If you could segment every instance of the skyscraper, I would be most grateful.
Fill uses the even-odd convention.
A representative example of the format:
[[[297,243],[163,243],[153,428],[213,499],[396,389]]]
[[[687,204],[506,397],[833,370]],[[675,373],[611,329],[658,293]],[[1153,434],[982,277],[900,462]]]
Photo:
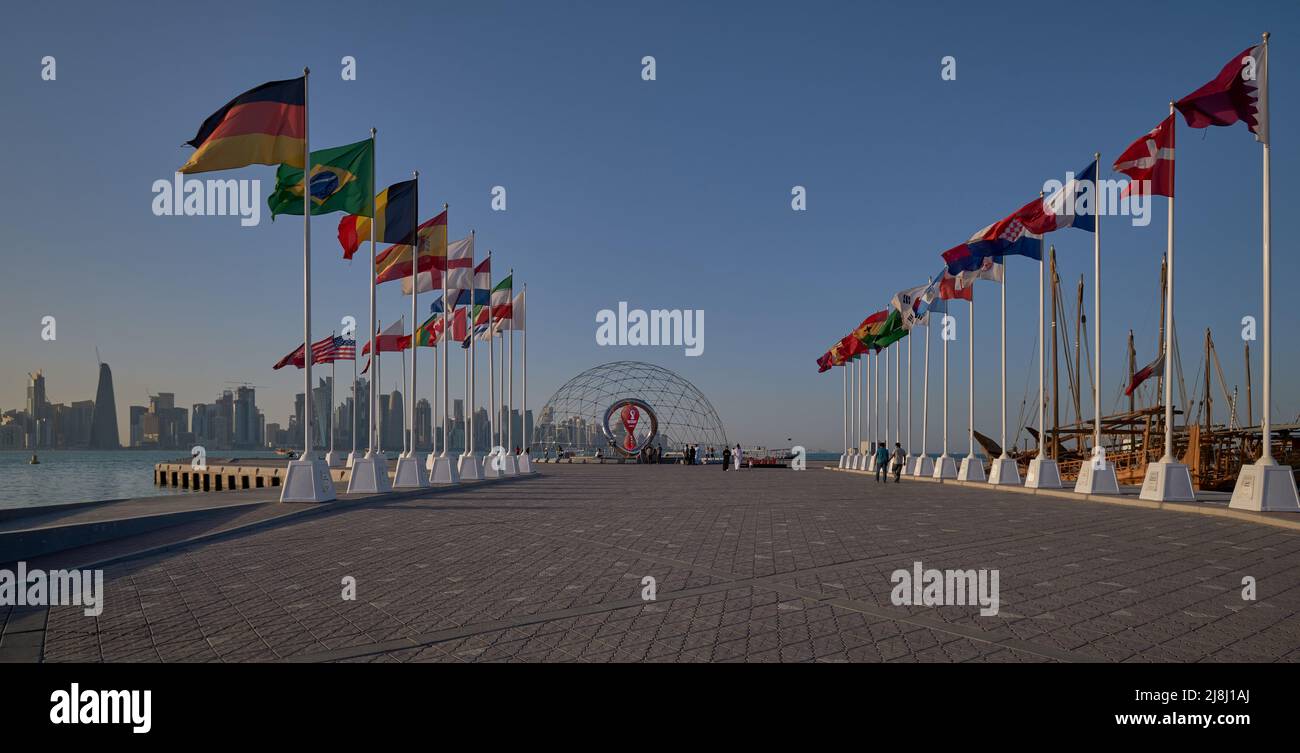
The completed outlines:
[[[99,366],[99,378],[92,416],[89,446],[91,449],[112,450],[120,449],[120,440],[118,432],[114,394],[111,370],[108,364],[102,362]]]

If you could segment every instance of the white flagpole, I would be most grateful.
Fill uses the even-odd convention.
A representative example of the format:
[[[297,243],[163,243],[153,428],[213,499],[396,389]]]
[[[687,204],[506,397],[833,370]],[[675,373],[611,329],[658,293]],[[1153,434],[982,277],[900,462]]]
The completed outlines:
[[[335,429],[332,422],[335,407],[334,400],[334,387],[336,375],[336,360],[331,358],[331,375],[329,395],[329,413],[327,417],[329,440],[329,449],[328,453],[331,460],[334,456],[335,445],[334,441]],[[331,348],[334,344],[331,339]],[[332,332],[331,338],[335,337]]]
[[[854,405],[855,434],[856,438],[855,443],[855,452],[860,453],[863,434],[862,431],[862,396],[863,374],[863,361],[866,356],[856,360],[855,375],[856,379]]]
[[[515,405],[513,389],[514,383],[513,358],[513,333],[515,330],[515,323],[513,309],[513,283],[512,285],[512,314],[510,322],[509,337],[509,397],[511,413],[508,419],[508,423],[510,434],[510,452],[514,455],[515,441],[515,437],[513,433],[513,409]]]
[[[896,445],[901,443],[901,366],[902,360],[901,355],[901,347],[897,347],[896,342],[894,346],[897,349],[894,355],[895,370],[894,387],[894,432]]]
[[[878,350],[874,355],[874,378],[873,382],[874,386],[873,400],[874,428],[877,435],[880,433],[881,422],[880,417],[880,363],[881,355]],[[873,441],[880,438],[877,436],[873,436]]]
[[[434,385],[432,405],[433,411],[433,419],[431,423],[431,438],[432,444],[431,455],[436,455],[439,451],[438,442],[440,433],[442,433],[439,391],[440,379],[438,357],[439,359],[439,351],[435,349]],[[433,345],[436,349],[441,345],[439,337],[433,337]]]
[[[312,148],[308,146],[307,129],[307,84],[312,72],[307,68],[303,68],[303,292],[303,460],[315,460],[316,437],[312,435],[312,193]]]
[[[1262,36],[1260,63],[1256,76],[1259,88],[1259,121],[1256,128],[1257,138],[1262,144],[1262,327],[1263,348],[1262,365],[1261,455],[1253,465],[1243,465],[1229,507],[1252,510],[1300,512],[1300,503],[1292,469],[1288,466],[1278,464],[1272,453],[1271,438],[1271,228],[1270,115],[1268,97],[1268,44],[1270,35],[1265,32]]]
[[[919,463],[917,463],[915,475],[921,476],[926,474],[928,451],[928,373],[930,336],[934,323],[933,312],[927,312],[926,319],[926,334],[923,373],[923,403],[922,444]],[[932,277],[928,284],[934,283]]]
[[[907,373],[908,377],[907,404],[907,417],[908,421],[907,428],[906,437],[908,441],[907,456],[914,450],[912,439],[913,418],[912,409],[913,385],[911,337],[909,329],[907,348]]]
[[[1000,289],[1001,304],[1000,327],[1001,414],[1000,423],[1000,436],[1001,452],[998,458],[992,459],[991,466],[992,470],[988,481],[993,484],[1020,485],[1020,480],[1018,466],[1015,460],[1009,455],[1007,437],[1007,400],[1006,355],[1007,267],[1003,256]],[[1042,249],[1040,239],[1040,259]]]
[[[973,341],[975,329],[974,318],[974,289],[969,302],[968,367],[968,454],[962,461],[958,475],[958,479],[964,481],[982,481],[986,480],[982,461],[978,459],[975,450],[974,427],[974,374],[975,352]],[[1005,267],[1000,271],[1005,278]],[[973,289],[974,280],[971,284]]]
[[[353,365],[354,375],[352,387],[353,397],[354,398],[351,411],[352,427],[351,433],[352,439],[352,449],[351,456],[355,462],[357,447],[357,424],[358,402],[358,381],[356,365],[357,357],[354,349]]]
[[[1101,351],[1100,290],[1100,219],[1102,212],[1099,192],[1094,191],[1093,213],[1094,223],[1094,362],[1094,405],[1093,462],[1085,460],[1081,467],[1074,491],[1084,493],[1106,493],[1117,494],[1119,490],[1113,464],[1104,459],[1101,437],[1102,392],[1101,373],[1102,355]],[[1094,153],[1096,175],[1100,175],[1100,153]]]
[[[493,283],[490,274],[487,278],[487,399],[491,412],[487,425],[487,441],[490,445],[497,446],[497,430],[500,422],[497,418],[497,387],[494,376],[497,371],[497,351],[493,344],[493,335],[491,331],[494,325],[493,312],[491,308],[491,291],[493,291]],[[491,251],[487,251],[487,267],[491,268]]]
[[[288,464],[280,498],[281,502],[294,501],[324,502],[335,499],[335,489],[328,469],[315,458],[312,432],[313,398],[311,387],[312,373],[311,330],[311,193],[310,189],[311,169],[311,155],[308,130],[309,114],[308,86],[310,69],[303,68],[303,217],[303,266],[304,316],[303,323],[304,345],[304,413],[303,420],[304,450],[301,458]]]
[[[372,439],[377,455],[382,455],[383,451],[382,431],[383,427],[378,422],[378,394],[382,387],[380,368],[381,360],[375,346],[372,345],[370,356],[372,360],[373,370],[370,388],[372,409],[371,414],[371,423]],[[386,476],[386,459],[384,459],[384,473]],[[372,337],[372,344],[376,339]],[[380,326],[377,321],[376,326]],[[372,220],[372,229],[374,224]]]
[[[372,216],[370,224],[370,237],[371,263],[369,271],[370,350],[370,357],[374,366],[368,391],[369,415],[369,432],[367,450],[367,456],[373,457],[377,447],[376,438],[377,391],[374,386],[377,382],[378,369],[377,330],[379,323],[376,317],[376,249],[375,228],[377,218]],[[372,168],[370,194],[373,202],[375,191],[374,165]],[[377,128],[370,128],[372,144],[376,144]],[[377,214],[372,208],[372,215]]]
[[[848,372],[852,361],[844,363],[842,370],[842,415],[843,445],[844,451],[841,458],[840,465],[841,468],[846,465],[849,446],[849,383]]]
[[[411,393],[408,387],[407,364],[406,354],[399,351],[402,367],[402,374],[401,389],[406,391],[405,399],[410,403]],[[406,455],[408,451],[408,441],[409,422],[403,417],[403,424],[408,424],[403,427],[402,438],[402,455]],[[402,319],[403,324],[402,328],[404,331],[404,313]],[[390,409],[392,404],[390,396]]]
[[[415,455],[415,416],[417,369],[417,347],[415,343],[415,329],[419,322],[417,307],[418,289],[418,275],[419,239],[417,234],[411,252],[411,282],[412,286],[411,303],[412,326],[411,339],[411,369],[409,390],[406,396],[408,412],[407,431],[409,438],[409,448],[407,453],[410,457]],[[418,198],[418,181],[419,173],[417,169],[412,175],[417,182],[416,189]]]
[[[527,417],[527,334],[526,313],[527,299],[526,295],[527,285],[524,282],[522,295],[524,299],[525,314],[521,337],[521,352],[522,362],[521,385],[521,425],[524,435],[521,441],[522,452],[528,456],[531,439],[528,432]]]
[[[462,348],[464,359],[464,392],[466,404],[462,418],[463,439],[462,458],[471,454],[470,417],[472,410],[471,370],[470,365],[470,349]],[[468,330],[469,328],[469,315],[472,309],[468,304],[463,308]]]

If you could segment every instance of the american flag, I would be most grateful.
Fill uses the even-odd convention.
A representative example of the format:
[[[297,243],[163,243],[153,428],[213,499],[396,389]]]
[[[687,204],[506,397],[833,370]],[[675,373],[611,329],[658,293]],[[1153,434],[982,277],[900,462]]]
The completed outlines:
[[[356,339],[346,339],[341,336],[331,336],[312,344],[312,356],[313,364],[332,362],[338,360],[354,360],[356,356]]]

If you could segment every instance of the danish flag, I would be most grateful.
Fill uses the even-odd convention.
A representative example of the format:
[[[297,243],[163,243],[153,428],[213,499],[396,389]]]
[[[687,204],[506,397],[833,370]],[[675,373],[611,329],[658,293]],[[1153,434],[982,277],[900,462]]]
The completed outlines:
[[[1155,128],[1132,144],[1118,157],[1113,166],[1114,171],[1127,175],[1131,180],[1121,196],[1126,198],[1136,189],[1139,194],[1151,193],[1168,197],[1174,197],[1175,139],[1175,116],[1171,114]]]

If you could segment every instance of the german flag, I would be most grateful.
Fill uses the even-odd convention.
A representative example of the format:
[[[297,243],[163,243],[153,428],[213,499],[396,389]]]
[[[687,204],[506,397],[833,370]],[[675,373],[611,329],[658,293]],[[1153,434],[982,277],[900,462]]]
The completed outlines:
[[[374,201],[375,227],[375,237],[379,242],[414,245],[417,231],[417,180],[410,180],[391,185],[376,196]],[[344,258],[350,260],[362,242],[370,237],[371,218],[359,215],[348,215],[341,220],[338,227],[338,239],[344,251]]]
[[[306,125],[305,89],[306,76],[288,80],[268,82],[237,96],[204,121],[194,139],[185,143],[197,149],[186,164],[179,169],[180,173],[196,173],[237,168],[254,164],[304,166]]]

